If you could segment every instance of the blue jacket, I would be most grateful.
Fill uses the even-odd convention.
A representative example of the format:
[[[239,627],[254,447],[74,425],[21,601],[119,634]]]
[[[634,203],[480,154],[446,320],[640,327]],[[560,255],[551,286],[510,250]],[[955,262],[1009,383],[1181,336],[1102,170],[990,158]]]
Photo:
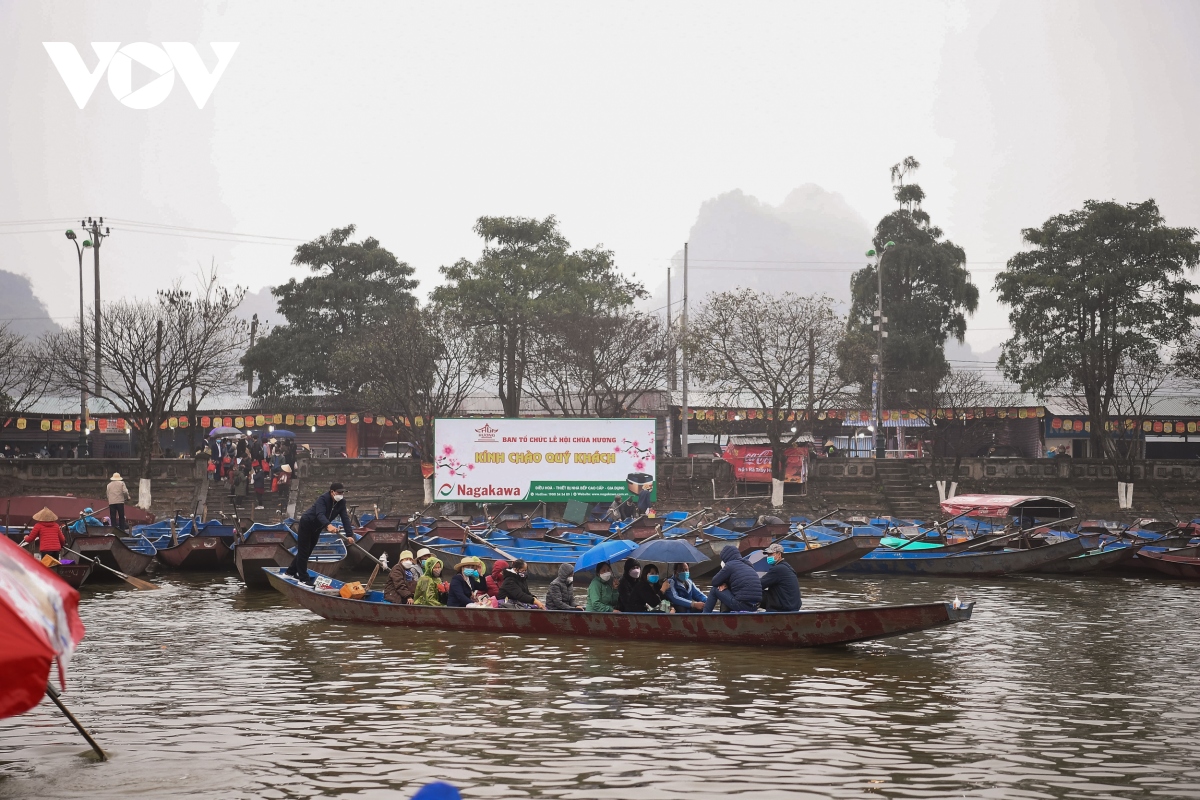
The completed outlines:
[[[798,611],[801,607],[801,593],[799,583],[794,569],[785,561],[781,560],[769,568],[767,572],[760,578],[765,600],[764,604],[767,611]]]
[[[683,581],[673,577],[668,580],[666,590],[664,594],[666,598],[677,611],[695,611],[691,605],[692,601],[704,602],[707,598],[696,586],[692,581],[688,580],[685,586]]]
[[[750,564],[744,560],[737,548],[733,546],[725,546],[720,553],[725,566],[712,578],[711,585],[715,587],[726,584],[729,590],[738,601],[756,608],[762,597],[762,585],[758,574]]]
[[[326,492],[317,498],[316,502],[300,517],[299,527],[309,532],[323,529],[331,523],[333,519],[340,517],[344,535],[350,535],[353,529],[344,500],[334,503],[331,492]]]

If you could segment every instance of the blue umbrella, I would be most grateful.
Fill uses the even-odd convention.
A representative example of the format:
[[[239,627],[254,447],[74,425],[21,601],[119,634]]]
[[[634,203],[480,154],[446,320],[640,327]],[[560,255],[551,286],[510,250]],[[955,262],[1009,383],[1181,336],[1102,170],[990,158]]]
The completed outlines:
[[[295,438],[295,433],[289,430],[277,429],[268,433],[266,437],[271,438],[282,439],[285,438]]]
[[[659,539],[645,543],[632,552],[631,557],[643,561],[666,563],[703,563],[711,558],[681,539]]]
[[[639,547],[635,542],[624,540],[609,540],[598,544],[581,554],[575,564],[575,570],[580,571],[594,567],[599,564],[619,559]]]

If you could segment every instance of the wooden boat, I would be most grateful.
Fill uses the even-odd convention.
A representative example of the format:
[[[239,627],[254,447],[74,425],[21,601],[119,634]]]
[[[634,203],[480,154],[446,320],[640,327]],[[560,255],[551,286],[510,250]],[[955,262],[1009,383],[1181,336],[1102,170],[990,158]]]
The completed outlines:
[[[270,588],[264,568],[280,567],[285,568],[291,563],[293,556],[288,550],[281,546],[283,540],[274,542],[250,543],[239,543],[233,550],[236,569],[248,588]]]
[[[71,586],[76,589],[80,588],[90,575],[95,567],[92,563],[84,561],[78,561],[77,563],[67,564],[60,564],[51,568],[59,577]]]
[[[1069,538],[1058,543],[1029,549],[986,552],[967,551],[933,556],[929,550],[913,553],[877,550],[858,560],[839,568],[839,572],[980,577],[995,576],[1031,570],[1081,554],[1085,551],[1085,543],[1079,538]]]
[[[810,546],[805,549],[784,553],[784,559],[795,571],[798,575],[821,571],[833,571],[859,560],[879,547],[882,536],[853,535],[823,546]]]
[[[235,549],[244,545],[284,544],[286,548],[296,546],[295,536],[289,527],[281,526],[253,526],[245,533],[240,541],[236,544]]]
[[[407,530],[374,530],[364,530],[358,541],[358,545],[376,558],[386,554],[389,566],[398,563],[400,553],[410,548]],[[358,548],[350,548],[347,555],[347,566],[352,569],[369,570],[377,565]]]
[[[1089,550],[1082,554],[1035,568],[1027,571],[1048,574],[1083,574],[1108,569],[1117,568],[1134,558],[1141,546],[1140,544],[1129,545]]]
[[[347,559],[347,549],[339,534],[322,534],[309,559],[309,571],[335,578],[345,566]],[[282,544],[276,544],[277,551],[275,556],[277,564],[290,565],[296,553],[297,546],[286,547]]]
[[[1138,557],[1159,572],[1174,577],[1192,580],[1200,580],[1200,558],[1192,556],[1175,555],[1170,553],[1161,553],[1139,552]]]
[[[173,569],[188,571],[217,571],[227,567],[232,552],[221,536],[196,535],[184,538],[175,545],[164,547],[158,550],[157,557],[161,563]]]
[[[281,569],[269,569],[265,571],[272,586],[292,600],[325,619],[379,625],[502,634],[552,635],[663,642],[686,642],[753,646],[804,647],[838,645],[910,633],[970,620],[973,603],[957,608],[950,602],[790,612],[719,614],[615,614],[561,611],[432,607],[394,604],[384,601],[381,592],[373,591],[362,600],[347,600],[333,591],[317,591],[283,575]],[[341,586],[334,580],[332,590]]]
[[[135,577],[144,573],[155,559],[155,554],[133,549],[120,538],[114,535],[90,535],[84,536],[74,536],[69,548],[96,560],[111,568]],[[95,580],[102,580],[106,582],[113,582],[121,580],[106,570],[101,569],[93,576]],[[146,545],[147,549],[154,549]]]

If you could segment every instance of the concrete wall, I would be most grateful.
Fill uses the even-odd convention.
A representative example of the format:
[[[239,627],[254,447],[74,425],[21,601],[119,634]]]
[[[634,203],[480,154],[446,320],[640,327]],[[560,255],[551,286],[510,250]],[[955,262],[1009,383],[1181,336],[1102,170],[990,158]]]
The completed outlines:
[[[1143,515],[1187,518],[1200,517],[1200,461],[1143,461],[1134,466],[1134,511],[1121,513],[1117,507],[1114,467],[1100,460],[994,459],[963,459],[959,467],[958,493],[1049,494],[1075,502],[1084,516],[1120,519]],[[419,463],[406,459],[312,459],[299,461],[297,472],[300,481],[299,506],[305,507],[334,480],[345,483],[350,501],[364,513],[375,503],[385,512],[410,512],[422,508],[423,492]],[[97,460],[19,459],[0,462],[0,496],[50,494],[102,498],[111,472],[121,472],[136,498],[138,466],[136,460]],[[750,492],[752,497],[739,508],[748,513],[768,512],[768,485],[735,486],[726,462],[696,458],[657,461],[659,509],[729,508]],[[879,514],[889,506],[872,459],[814,459],[807,487],[789,486],[785,501],[785,513],[811,513],[842,506],[849,513]],[[153,460],[152,511],[160,516],[188,507],[200,483],[192,460]],[[932,464],[929,460],[889,461],[906,466],[914,498],[919,500],[926,516],[939,516]],[[209,511],[215,513],[230,509],[225,485],[209,492]],[[278,498],[268,498],[268,509],[278,508]],[[274,519],[273,512],[260,512],[258,519]],[[560,507],[551,507],[550,514],[562,513]]]

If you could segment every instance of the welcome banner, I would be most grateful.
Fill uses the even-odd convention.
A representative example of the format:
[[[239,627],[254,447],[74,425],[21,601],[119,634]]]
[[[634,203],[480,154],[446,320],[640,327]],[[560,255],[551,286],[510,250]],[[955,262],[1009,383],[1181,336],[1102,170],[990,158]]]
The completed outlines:
[[[434,495],[438,501],[495,502],[565,502],[571,500],[601,502],[628,495],[627,478],[639,472],[653,480],[655,463],[655,420],[649,419],[436,419],[435,424]]]

